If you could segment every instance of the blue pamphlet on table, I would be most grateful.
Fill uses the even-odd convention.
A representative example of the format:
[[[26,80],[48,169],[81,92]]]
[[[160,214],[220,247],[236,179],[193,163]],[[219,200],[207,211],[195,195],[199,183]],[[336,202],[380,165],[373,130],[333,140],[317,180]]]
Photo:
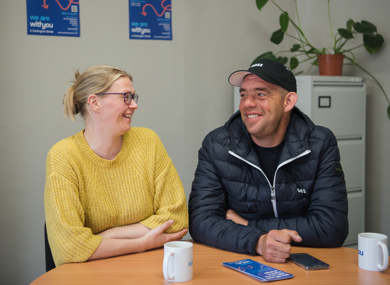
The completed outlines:
[[[250,259],[238,260],[240,261],[222,263],[222,265],[227,267],[238,271],[248,275],[257,279],[264,282],[274,281],[279,280],[288,279],[293,277],[293,275],[266,265],[255,261]]]

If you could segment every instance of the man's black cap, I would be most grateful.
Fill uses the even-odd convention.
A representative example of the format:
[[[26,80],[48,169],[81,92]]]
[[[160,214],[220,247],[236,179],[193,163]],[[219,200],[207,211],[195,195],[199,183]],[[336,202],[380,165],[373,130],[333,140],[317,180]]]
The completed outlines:
[[[282,87],[289,92],[297,92],[296,80],[294,75],[289,68],[288,68],[281,63],[268,59],[260,59],[247,70],[239,70],[234,72],[230,75],[228,80],[231,85],[241,87],[242,83],[246,75],[252,74],[255,75],[264,80],[268,82]]]

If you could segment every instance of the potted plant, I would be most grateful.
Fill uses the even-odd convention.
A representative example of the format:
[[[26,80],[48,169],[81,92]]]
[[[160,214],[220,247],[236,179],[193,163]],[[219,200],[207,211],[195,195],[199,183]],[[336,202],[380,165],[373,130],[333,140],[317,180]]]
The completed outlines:
[[[297,0],[295,0],[297,24],[290,18],[288,12],[283,10],[274,0],[270,0],[281,12],[279,20],[280,24],[280,28],[272,34],[270,41],[276,44],[280,44],[283,40],[285,35],[294,39],[299,43],[294,43],[290,50],[273,53],[272,51],[266,52],[258,56],[252,63],[252,64],[260,59],[265,58],[273,59],[286,65],[288,63],[291,70],[296,69],[300,63],[309,61],[314,67],[320,65],[320,75],[341,75],[341,70],[344,58],[363,71],[377,83],[384,95],[388,103],[387,114],[390,120],[390,101],[384,89],[377,79],[368,71],[356,62],[356,58],[353,52],[356,49],[364,46],[367,51],[371,54],[377,53],[383,45],[384,41],[383,37],[377,33],[377,29],[375,25],[367,21],[356,22],[349,18],[346,24],[346,28],[338,28],[337,33],[333,33],[332,23],[330,13],[330,0],[328,0],[328,13],[330,28],[333,40],[332,47],[327,47],[319,48],[315,46],[310,42],[301,28],[297,4]],[[324,70],[321,61],[324,57],[330,57],[337,58],[341,64],[336,74],[331,74]],[[357,45],[351,48],[346,48],[346,43],[354,38],[355,34],[362,34],[363,43]],[[257,9],[261,10],[267,4],[268,0],[256,0]],[[287,33],[290,22],[296,32],[297,36]],[[338,60],[335,59],[327,59],[327,64]],[[289,57],[279,55],[287,53],[293,54]],[[296,75],[300,74],[301,72],[296,73]]]

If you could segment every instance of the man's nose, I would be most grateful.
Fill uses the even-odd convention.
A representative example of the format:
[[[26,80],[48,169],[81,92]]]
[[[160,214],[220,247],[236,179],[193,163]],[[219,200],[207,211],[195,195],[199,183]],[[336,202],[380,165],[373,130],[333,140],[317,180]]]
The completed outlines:
[[[241,100],[240,104],[242,104],[245,108],[249,108],[257,106],[256,105],[255,98],[252,96],[249,96],[245,97],[245,99]]]

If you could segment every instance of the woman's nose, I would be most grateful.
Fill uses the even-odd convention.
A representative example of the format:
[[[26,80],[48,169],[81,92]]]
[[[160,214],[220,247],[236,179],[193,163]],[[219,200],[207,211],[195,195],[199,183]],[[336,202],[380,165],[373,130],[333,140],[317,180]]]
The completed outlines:
[[[136,100],[132,100],[129,105],[128,105],[130,109],[138,109],[138,104],[134,101]]]

